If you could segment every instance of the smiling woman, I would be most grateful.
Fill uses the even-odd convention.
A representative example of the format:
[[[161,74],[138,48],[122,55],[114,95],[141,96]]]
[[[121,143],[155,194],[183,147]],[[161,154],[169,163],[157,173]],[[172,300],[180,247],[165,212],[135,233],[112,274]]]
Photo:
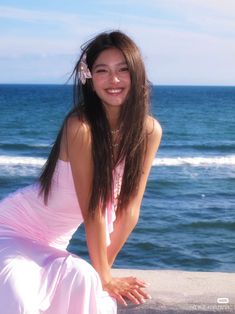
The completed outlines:
[[[125,60],[124,56],[120,50],[115,48],[111,48],[102,52],[97,59],[92,68],[92,78],[93,86],[94,90],[102,102],[105,107],[106,112],[110,112],[112,106],[122,106],[130,90],[131,82],[128,66]]]
[[[0,313],[9,314],[37,313],[52,314],[116,314],[116,301],[127,306],[126,298],[136,304],[144,303],[150,296],[144,289],[147,285],[140,279],[133,277],[116,278],[111,276],[111,269],[117,255],[135,226],[138,220],[142,199],[150,169],[161,139],[161,128],[158,122],[148,115],[149,99],[149,87],[144,65],[138,48],[132,40],[120,31],[101,34],[83,46],[81,56],[74,69],[74,94],[75,106],[66,117],[37,184],[18,190],[0,202]],[[92,265],[65,250],[74,232],[82,222],[85,227],[87,244]]]

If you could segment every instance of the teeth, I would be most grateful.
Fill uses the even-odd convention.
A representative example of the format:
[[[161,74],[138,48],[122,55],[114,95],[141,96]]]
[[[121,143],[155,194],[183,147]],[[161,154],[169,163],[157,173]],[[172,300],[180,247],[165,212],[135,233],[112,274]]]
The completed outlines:
[[[119,93],[123,90],[121,89],[108,89],[107,92],[110,93],[114,93],[112,94]]]

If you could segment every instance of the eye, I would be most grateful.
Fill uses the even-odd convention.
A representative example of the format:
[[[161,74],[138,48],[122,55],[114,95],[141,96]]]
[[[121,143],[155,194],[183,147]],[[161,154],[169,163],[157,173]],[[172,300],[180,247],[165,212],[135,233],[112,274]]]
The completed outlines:
[[[121,70],[118,71],[122,72],[126,72],[129,71],[128,67],[126,66],[119,69]]]
[[[96,73],[104,73],[108,71],[105,69],[99,69],[94,72]]]

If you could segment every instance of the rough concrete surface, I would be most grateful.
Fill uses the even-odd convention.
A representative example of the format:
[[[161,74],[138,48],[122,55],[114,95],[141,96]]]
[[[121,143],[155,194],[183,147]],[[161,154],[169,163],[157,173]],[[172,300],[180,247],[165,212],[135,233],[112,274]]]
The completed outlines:
[[[146,303],[138,306],[129,303],[127,307],[122,306],[118,306],[118,313],[127,314],[137,313],[142,314],[151,314],[155,313],[168,314],[178,314],[201,313],[205,314],[220,313],[220,314],[231,313],[235,314],[235,273],[203,272],[194,272],[167,270],[146,270],[124,269],[113,269],[113,275],[118,277],[129,276],[134,276],[144,280],[150,284],[149,288],[147,289],[152,298],[151,300],[146,300]]]

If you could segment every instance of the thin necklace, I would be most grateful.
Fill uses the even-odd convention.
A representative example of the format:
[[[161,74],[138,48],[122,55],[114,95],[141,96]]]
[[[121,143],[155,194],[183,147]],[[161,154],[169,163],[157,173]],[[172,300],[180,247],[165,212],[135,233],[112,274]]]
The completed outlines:
[[[116,134],[120,131],[120,127],[119,129],[111,130],[111,134],[115,135]]]
[[[117,147],[119,146],[119,143],[112,143],[112,147],[116,148]]]
[[[111,134],[113,138],[114,141],[112,141],[112,146],[113,148],[117,148],[119,146],[118,135],[119,131],[120,133],[120,128],[113,130],[111,130]]]

